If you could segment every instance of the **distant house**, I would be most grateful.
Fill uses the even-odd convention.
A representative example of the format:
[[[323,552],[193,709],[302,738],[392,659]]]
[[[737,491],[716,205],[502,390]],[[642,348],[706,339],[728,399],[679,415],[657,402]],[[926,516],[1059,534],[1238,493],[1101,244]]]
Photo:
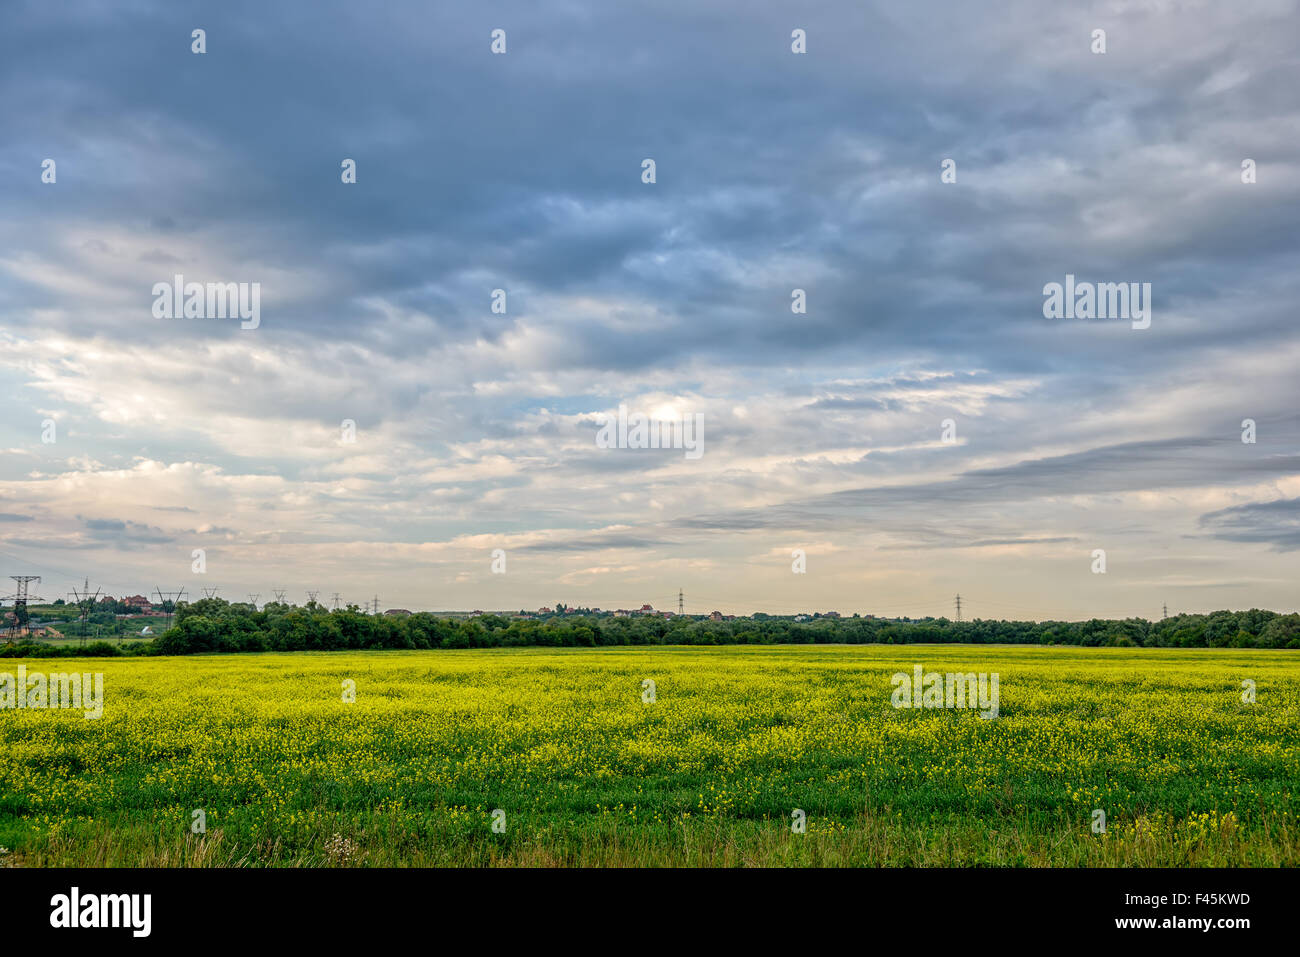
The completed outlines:
[[[141,612],[146,613],[152,612],[153,608],[151,601],[143,595],[135,595],[134,596],[126,597],[120,600],[127,606],[140,608]]]
[[[710,620],[715,621],[723,621],[723,616],[721,612],[715,610],[709,616]]]
[[[613,613],[615,618],[622,618],[631,616],[632,612],[626,609],[618,609]]]
[[[642,614],[649,614],[655,611],[651,604],[643,604],[639,610]]]
[[[552,614],[553,610],[549,607],[543,606],[538,610],[538,614]]]
[[[824,613],[822,617],[827,618],[831,618],[836,619],[840,618],[840,613],[833,611],[828,612]]]

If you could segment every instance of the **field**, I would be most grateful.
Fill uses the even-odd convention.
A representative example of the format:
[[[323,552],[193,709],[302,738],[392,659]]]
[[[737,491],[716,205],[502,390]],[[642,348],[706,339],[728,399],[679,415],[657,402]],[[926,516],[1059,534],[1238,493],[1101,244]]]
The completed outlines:
[[[877,645],[329,653],[165,658],[0,661],[0,670],[104,672],[105,705],[99,721],[68,710],[0,710],[0,862],[18,866],[769,865],[1263,866],[1300,864],[1300,660],[1291,652]],[[893,708],[891,675],[920,664],[928,671],[999,673],[999,716],[985,721],[973,710]],[[1242,702],[1242,681],[1255,682],[1257,702]],[[203,810],[206,832],[193,834],[194,811]],[[1092,830],[1097,809],[1105,812],[1105,834]],[[355,703],[343,701],[347,681],[355,682]]]

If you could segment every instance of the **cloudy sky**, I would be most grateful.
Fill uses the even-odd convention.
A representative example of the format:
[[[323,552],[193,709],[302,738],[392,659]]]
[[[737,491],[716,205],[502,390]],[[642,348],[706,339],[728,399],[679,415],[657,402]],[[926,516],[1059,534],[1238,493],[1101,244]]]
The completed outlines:
[[[113,594],[217,586],[228,599],[279,588],[414,609],[533,608],[547,603],[674,608],[681,587],[689,611],[950,614],[958,591],[967,617],[1084,617],[1253,607],[1294,610],[1300,559],[1300,314],[1300,15],[1294,2],[911,3],[577,2],[429,3],[17,2],[0,11],[0,536],[2,574],[39,574],[48,599],[86,577]],[[1152,284],[1151,328],[1116,319],[1045,319],[1043,286],[1066,278]],[[187,281],[260,283],[261,322],[155,318],[153,286],[180,273]],[[597,447],[598,416],[622,405],[658,419],[703,415],[703,452]],[[807,313],[792,312],[792,289],[806,291]],[[807,53],[791,52],[794,29],[806,30]],[[356,183],[342,183],[342,160],[356,160]],[[205,550],[207,574],[192,573],[193,550]],[[1242,183],[1242,160],[1255,160],[1257,182]],[[492,53],[492,30],[506,31],[506,53]],[[1106,30],[1106,54],[1091,53],[1095,29]]]

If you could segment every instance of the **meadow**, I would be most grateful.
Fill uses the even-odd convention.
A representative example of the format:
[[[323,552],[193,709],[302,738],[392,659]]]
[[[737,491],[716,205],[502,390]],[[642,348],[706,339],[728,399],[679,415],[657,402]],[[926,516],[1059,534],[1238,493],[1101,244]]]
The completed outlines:
[[[104,714],[96,721],[69,710],[0,710],[0,863],[12,866],[746,866],[1271,866],[1300,864],[1300,669],[1293,651],[922,645],[836,645],[293,653],[25,661],[28,670],[104,672]],[[999,673],[999,717],[987,721],[972,709],[895,709],[891,676],[920,664],[928,671]],[[1242,681],[1255,682],[1255,703],[1243,702]],[[1105,834],[1093,830],[1099,809],[1105,813]]]

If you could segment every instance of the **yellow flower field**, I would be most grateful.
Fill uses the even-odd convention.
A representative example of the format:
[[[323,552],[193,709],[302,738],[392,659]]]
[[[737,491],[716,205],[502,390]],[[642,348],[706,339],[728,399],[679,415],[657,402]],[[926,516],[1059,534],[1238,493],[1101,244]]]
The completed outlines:
[[[1296,821],[1300,799],[1300,668],[1291,652],[876,645],[259,654],[204,657],[0,660],[0,672],[104,672],[104,716],[88,721],[79,710],[0,709],[0,844],[10,865],[971,865],[1271,865],[1300,863]],[[893,674],[926,671],[998,674],[998,717],[985,719],[973,709],[893,707]],[[1254,682],[1255,702],[1242,700],[1245,681]]]

